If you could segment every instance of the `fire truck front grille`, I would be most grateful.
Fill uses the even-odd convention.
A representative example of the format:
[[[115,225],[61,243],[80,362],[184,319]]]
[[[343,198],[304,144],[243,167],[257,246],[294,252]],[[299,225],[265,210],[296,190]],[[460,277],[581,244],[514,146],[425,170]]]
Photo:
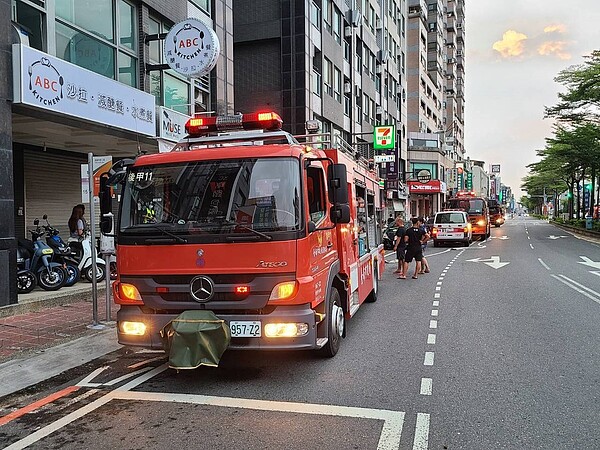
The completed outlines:
[[[206,276],[210,277],[215,284],[244,284],[252,282],[256,276],[251,274],[206,274]],[[173,285],[190,284],[191,280],[198,275],[154,275],[152,278],[154,282],[160,285]]]

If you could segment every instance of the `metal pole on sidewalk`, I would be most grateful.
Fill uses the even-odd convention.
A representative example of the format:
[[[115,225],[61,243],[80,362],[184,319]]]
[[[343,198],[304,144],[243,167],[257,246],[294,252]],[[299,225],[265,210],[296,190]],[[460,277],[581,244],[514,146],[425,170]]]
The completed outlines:
[[[105,281],[105,290],[106,312],[106,316],[105,320],[107,323],[111,321],[111,276],[110,261],[112,254],[107,252],[104,255],[106,272]]]
[[[97,272],[96,257],[95,234],[95,218],[94,195],[94,178],[93,157],[93,153],[89,152],[88,155],[88,166],[89,194],[90,228],[92,273],[92,295],[93,317],[92,327],[95,327],[99,325],[98,316],[98,305],[97,280],[96,276]]]

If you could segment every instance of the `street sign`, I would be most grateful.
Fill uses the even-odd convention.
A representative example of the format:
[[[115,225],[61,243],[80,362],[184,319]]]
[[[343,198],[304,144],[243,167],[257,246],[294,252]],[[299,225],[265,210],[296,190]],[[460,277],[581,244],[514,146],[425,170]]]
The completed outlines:
[[[395,155],[374,155],[374,162],[377,163],[381,163],[394,162],[395,160]]]
[[[491,167],[491,172],[494,173],[500,173],[500,167],[502,167],[498,164],[492,164]]]
[[[466,183],[466,188],[467,190],[471,190],[473,185],[473,176],[472,172],[468,172],[467,174]]]
[[[374,128],[374,138],[373,149],[391,149],[395,147],[395,125],[387,125],[385,126],[379,126]]]
[[[100,175],[109,171],[112,165],[112,156],[95,156],[93,159],[93,188],[94,202],[99,202],[100,179]],[[89,191],[90,187],[88,170],[88,164],[81,164],[81,183],[82,203],[89,203]]]
[[[429,182],[430,180],[431,182],[431,172],[427,169],[422,169],[417,173],[416,177],[418,181],[424,184]]]

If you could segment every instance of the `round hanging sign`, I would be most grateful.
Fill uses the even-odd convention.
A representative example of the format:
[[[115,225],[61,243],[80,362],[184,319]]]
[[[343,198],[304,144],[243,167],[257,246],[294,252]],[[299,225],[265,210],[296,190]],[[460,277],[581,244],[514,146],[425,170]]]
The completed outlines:
[[[191,18],[185,20],[174,25],[168,33],[165,39],[164,46],[164,56],[165,60],[170,67],[177,72],[187,77],[199,77],[208,74],[215,66],[220,53],[220,44],[217,36],[214,30],[199,20]]]
[[[429,182],[430,180],[431,182],[431,173],[430,171],[426,169],[421,169],[417,174],[417,180],[420,182],[424,184]]]

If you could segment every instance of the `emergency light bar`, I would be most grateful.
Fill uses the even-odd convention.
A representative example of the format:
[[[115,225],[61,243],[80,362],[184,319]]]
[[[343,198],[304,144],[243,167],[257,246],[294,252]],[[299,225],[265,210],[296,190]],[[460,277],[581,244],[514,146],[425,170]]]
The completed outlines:
[[[191,136],[201,136],[220,131],[249,130],[259,130],[272,131],[281,130],[283,121],[280,116],[273,112],[265,112],[261,113],[241,114],[234,115],[205,117],[196,117],[189,119],[185,126],[186,133]]]

